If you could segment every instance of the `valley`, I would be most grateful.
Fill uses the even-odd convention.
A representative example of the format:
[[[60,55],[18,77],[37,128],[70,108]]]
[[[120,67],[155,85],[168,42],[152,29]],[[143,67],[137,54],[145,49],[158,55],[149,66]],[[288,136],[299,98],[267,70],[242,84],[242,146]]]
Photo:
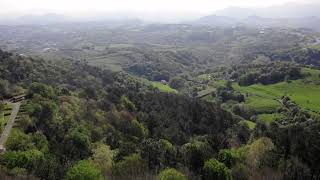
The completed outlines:
[[[310,28],[310,24],[299,19],[275,19],[252,16],[240,20],[212,15],[193,21],[178,23],[149,23],[137,20],[66,22],[59,15],[58,22],[43,24],[18,24],[0,25],[0,130],[3,134],[0,143],[5,149],[0,155],[0,179],[20,179],[115,180],[212,180],[309,179],[319,179],[320,113],[320,62],[319,33],[317,28]],[[26,98],[20,103],[7,103],[7,99],[11,99],[22,94]],[[311,22],[317,22],[317,18],[309,18]],[[38,22],[42,22],[41,18],[32,17]]]

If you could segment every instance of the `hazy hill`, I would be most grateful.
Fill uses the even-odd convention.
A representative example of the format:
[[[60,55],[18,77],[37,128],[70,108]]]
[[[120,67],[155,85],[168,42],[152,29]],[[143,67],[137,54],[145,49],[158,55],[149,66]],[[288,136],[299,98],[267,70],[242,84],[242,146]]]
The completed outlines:
[[[319,31],[320,29],[320,18],[316,17],[291,18],[265,18],[258,16],[250,16],[246,18],[242,19],[236,19],[225,17],[213,15],[212,16],[208,16],[201,18],[198,20],[194,22],[194,24],[199,25],[220,26],[229,26],[244,25],[256,27],[273,27],[294,28],[306,28],[313,29]],[[222,20],[225,19],[225,21]]]
[[[236,18],[224,16],[211,15],[200,18],[195,23],[195,24],[200,25],[206,25],[210,24],[218,26],[230,26],[236,24],[238,20]]]
[[[249,16],[259,16],[267,18],[297,18],[310,17],[314,16],[316,17],[320,17],[320,13],[319,12],[320,8],[320,4],[303,4],[290,3],[282,5],[268,7],[264,8],[248,8],[234,7],[230,7],[213,13],[219,16],[224,16],[242,19],[243,18],[245,18]]]

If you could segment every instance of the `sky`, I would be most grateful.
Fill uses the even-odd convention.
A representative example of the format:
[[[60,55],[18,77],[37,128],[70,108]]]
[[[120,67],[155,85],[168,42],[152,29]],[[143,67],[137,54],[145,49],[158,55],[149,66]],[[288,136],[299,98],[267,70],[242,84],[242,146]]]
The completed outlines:
[[[143,16],[152,16],[156,17],[164,14],[168,17],[175,16],[183,18],[183,17],[200,16],[212,13],[215,11],[231,6],[246,7],[263,7],[283,4],[293,2],[306,3],[316,2],[320,0],[0,0],[0,17],[12,15],[18,16],[28,14],[37,14],[56,13],[71,16],[87,17],[91,15],[96,16],[102,14],[122,13],[133,14],[139,14]]]

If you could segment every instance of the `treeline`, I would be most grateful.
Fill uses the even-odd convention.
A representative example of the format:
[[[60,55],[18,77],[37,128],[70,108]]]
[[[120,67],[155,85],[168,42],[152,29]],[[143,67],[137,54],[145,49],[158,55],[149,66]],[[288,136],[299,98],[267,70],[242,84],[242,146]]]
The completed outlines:
[[[260,69],[258,72],[251,72],[247,73],[244,75],[240,76],[238,82],[240,86],[246,86],[259,83],[266,85],[268,84],[272,84],[280,82],[285,81],[295,80],[302,77],[302,75],[299,67],[285,66],[280,67],[278,66],[272,66],[274,67],[269,67]]]
[[[289,61],[293,61],[300,64],[308,65],[312,65],[318,67],[320,66],[320,60],[319,62],[320,56],[320,50],[315,48],[291,48],[289,49],[280,51],[276,51],[269,55],[272,60]]]
[[[300,66],[296,64],[283,62],[259,62],[255,63],[244,64],[240,65],[241,64],[231,66],[231,68],[222,68],[216,72],[216,76],[230,81],[234,81],[238,82],[240,86],[247,86],[260,83],[265,85],[272,84],[280,82],[285,81],[295,80],[303,77]]]

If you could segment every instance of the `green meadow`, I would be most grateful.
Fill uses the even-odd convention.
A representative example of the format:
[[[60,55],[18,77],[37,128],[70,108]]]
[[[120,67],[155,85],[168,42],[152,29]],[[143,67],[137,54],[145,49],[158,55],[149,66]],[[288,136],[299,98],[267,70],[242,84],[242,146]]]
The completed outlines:
[[[278,119],[286,118],[284,116],[284,115],[276,113],[272,113],[274,114],[259,114],[257,118],[257,120],[263,121],[267,123],[270,123]]]
[[[275,84],[267,85],[257,84],[249,86],[244,87],[237,84],[233,85],[234,89],[248,95],[247,101],[246,103],[250,106],[254,107],[257,111],[266,112],[270,112],[270,110],[274,109],[280,106],[280,104],[277,100],[284,96],[288,96],[299,105],[305,109],[313,111],[320,112],[320,70],[316,70],[308,68],[303,68],[302,71],[305,75],[307,75],[305,79],[294,80],[290,82],[282,82]]]
[[[163,84],[160,82],[153,82],[151,83],[153,87],[158,88],[161,92],[174,93],[178,93],[178,91],[172,88],[168,85]]]

